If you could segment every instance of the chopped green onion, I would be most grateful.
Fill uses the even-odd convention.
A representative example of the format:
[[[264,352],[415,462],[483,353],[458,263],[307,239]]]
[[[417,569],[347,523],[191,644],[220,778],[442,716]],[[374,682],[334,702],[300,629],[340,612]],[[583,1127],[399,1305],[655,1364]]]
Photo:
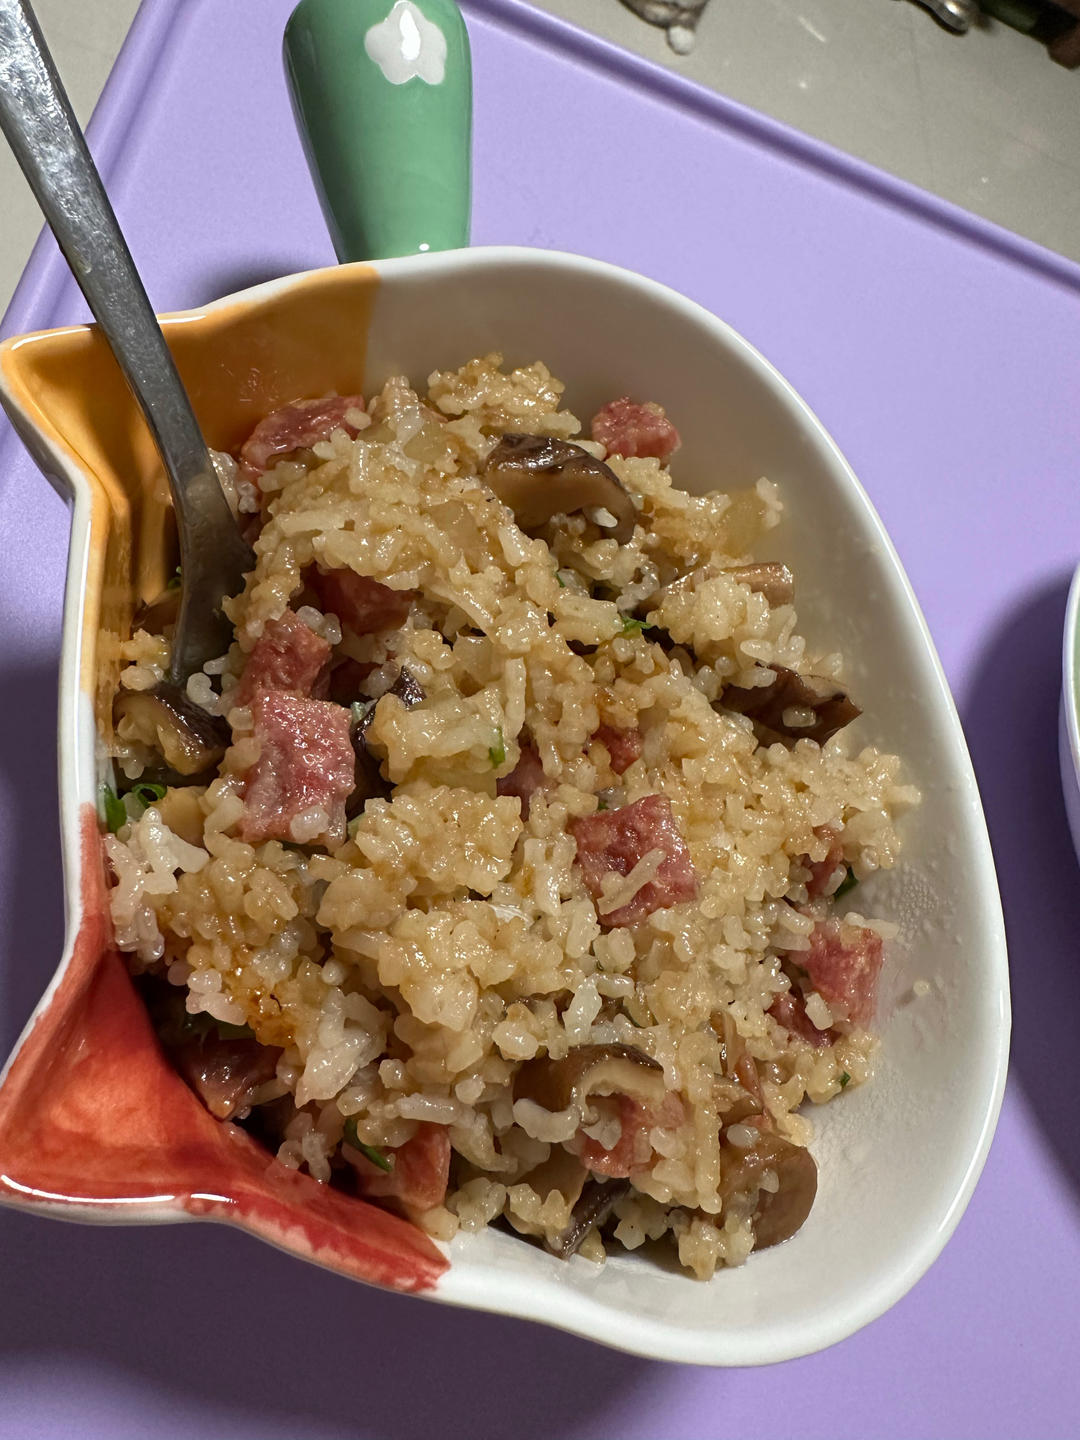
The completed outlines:
[[[598,801],[598,811],[605,811],[609,809],[609,805],[606,799],[600,798]]]
[[[383,1171],[388,1173],[393,1169],[394,1160],[392,1156],[388,1157],[376,1148],[359,1140],[357,1133],[357,1115],[346,1118],[344,1129],[346,1142],[361,1153],[370,1161]]]
[[[107,827],[111,833],[116,834],[119,830],[128,820],[128,814],[123,802],[110,786],[106,784],[102,787],[103,802]]]
[[[853,871],[852,866],[846,866],[846,875],[844,879],[833,894],[833,899],[839,899],[857,886],[859,882]]]
[[[505,762],[506,756],[505,744],[503,734],[501,727],[497,727],[496,733],[497,737],[496,744],[489,748],[488,752],[490,761],[493,768],[497,768]]]
[[[142,782],[133,786],[130,792],[137,801],[147,808],[156,801],[161,800],[166,792],[166,787],[161,784]]]
[[[166,590],[172,590],[180,588],[182,583],[181,567],[178,565],[174,574],[167,583]]]
[[[841,1089],[843,1089],[850,1083],[852,1076],[847,1072],[845,1071],[840,1074],[839,1083]]]
[[[567,583],[562,577],[559,569],[556,569],[554,573],[560,588],[567,588]]]
[[[356,1147],[365,1157],[383,1171],[390,1172],[393,1168],[394,1161],[392,1156],[388,1157],[375,1147],[361,1142]]]
[[[646,622],[631,616],[625,615],[621,615],[622,623],[622,633],[625,635],[641,634],[646,627]]]

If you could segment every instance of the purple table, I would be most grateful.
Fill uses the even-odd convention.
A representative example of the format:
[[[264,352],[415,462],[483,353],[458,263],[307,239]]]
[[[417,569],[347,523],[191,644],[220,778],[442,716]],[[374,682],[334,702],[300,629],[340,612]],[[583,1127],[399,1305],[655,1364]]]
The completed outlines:
[[[968,1214],[933,1271],[883,1319],[829,1352],[768,1370],[715,1372],[645,1362],[522,1323],[455,1312],[353,1286],[231,1232],[195,1226],[140,1231],[76,1228],[0,1211],[0,1440],[18,1437],[390,1437],[722,1437],[883,1440],[887,1437],[1067,1437],[1079,1433],[1080,1124],[1071,1091],[1080,973],[1075,907],[1080,887],[1058,786],[1055,732],[1061,624],[1067,579],[1080,549],[1080,269],[509,0],[469,3],[477,88],[475,240],[566,248],[612,260],[673,284],[735,324],[803,391],[847,453],[890,528],[934,632],[967,728],[997,856],[1014,966],[1015,1062],[996,1143]],[[245,284],[333,259],[291,124],[277,52],[290,0],[146,0],[93,123],[94,146],[158,308],[191,306]],[[63,942],[52,738],[67,526],[65,509],[6,432],[0,432],[0,726],[0,1042],[6,1053],[50,974]],[[41,243],[4,326],[9,333],[83,318],[82,305],[50,242]]]

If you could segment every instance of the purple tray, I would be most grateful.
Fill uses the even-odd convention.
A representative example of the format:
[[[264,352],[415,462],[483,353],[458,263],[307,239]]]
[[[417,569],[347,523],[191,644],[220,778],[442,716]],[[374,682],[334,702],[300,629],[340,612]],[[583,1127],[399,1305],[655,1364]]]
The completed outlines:
[[[672,284],[724,317],[764,352],[808,399],[849,457],[889,527],[928,618],[960,706],[978,772],[999,868],[1014,969],[1015,1061],[997,1138],[969,1212],[933,1270],[885,1317],[829,1352],[762,1371],[713,1372],[642,1361],[523,1323],[442,1309],[355,1286],[227,1231],[205,1227],[120,1230],[73,1227],[0,1211],[0,1436],[161,1437],[471,1437],[715,1437],[748,1433],[760,1439],[1076,1436],[1080,1409],[1080,1125],[1071,1091],[1080,989],[1080,949],[1071,912],[1080,890],[1058,786],[1056,743],[1060,634],[1068,578],[1080,550],[1080,268],[537,12],[517,0],[467,2],[476,73],[475,239],[569,249],[614,261]],[[261,279],[333,261],[290,117],[278,51],[291,0],[145,0],[92,124],[93,145],[157,308],[188,307]],[[63,927],[52,736],[68,524],[66,510],[6,429],[0,432],[0,725],[0,1048],[11,1046],[60,954]],[[50,239],[41,241],[5,320],[5,334],[80,320],[85,309]]]

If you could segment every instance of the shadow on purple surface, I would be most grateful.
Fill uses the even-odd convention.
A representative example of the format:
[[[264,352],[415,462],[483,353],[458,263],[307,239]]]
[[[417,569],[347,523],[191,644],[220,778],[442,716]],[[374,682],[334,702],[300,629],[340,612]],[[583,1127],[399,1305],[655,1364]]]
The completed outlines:
[[[0,943],[0,1064],[7,1057],[60,960],[63,944],[63,904],[55,752],[58,656],[51,652],[35,664],[5,666],[0,672],[0,696],[5,697],[0,720],[0,845],[2,851],[0,911],[5,917],[5,932]]]
[[[334,265],[334,255],[329,253],[319,261],[310,255],[301,258],[283,259],[254,266],[235,267],[212,273],[204,280],[201,276],[197,296],[191,300],[189,308],[198,308],[229,295],[281,278],[312,269],[320,265]]]
[[[1080,998],[1076,911],[1080,880],[1061,793],[1057,740],[1063,622],[1070,576],[1063,576],[1030,595],[993,635],[980,658],[961,712],[984,804],[997,867],[1009,945],[1013,1011],[1012,1070],[1080,1202],[1080,1132],[1071,1085],[1059,1083],[1062,1058],[1074,1054]]]
[[[5,1302],[0,1312],[0,1365],[46,1359],[58,1372],[101,1368],[151,1394],[162,1407],[161,1435],[170,1434],[178,1416],[210,1412],[215,1426],[243,1414],[243,1434],[273,1437],[359,1435],[407,1440],[513,1434],[520,1440],[583,1432],[601,1409],[626,1406],[632,1388],[654,1382],[660,1367],[525,1323],[441,1308],[351,1284],[221,1228],[198,1225],[137,1230],[75,1226],[0,1211],[0,1254]]]

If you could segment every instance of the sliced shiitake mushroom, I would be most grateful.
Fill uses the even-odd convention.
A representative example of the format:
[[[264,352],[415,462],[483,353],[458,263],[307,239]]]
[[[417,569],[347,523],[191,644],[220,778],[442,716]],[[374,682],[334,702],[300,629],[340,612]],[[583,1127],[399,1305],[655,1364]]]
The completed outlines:
[[[589,1095],[624,1094],[649,1106],[660,1106],[667,1092],[662,1064],[635,1047],[614,1043],[572,1047],[562,1060],[544,1056],[526,1062],[517,1073],[514,1083],[514,1100],[529,1100],[549,1112],[563,1112],[575,1105],[582,1114]]]
[[[740,1124],[748,1121],[755,1124],[761,1117],[763,1113],[761,1104],[752,1096],[743,1094],[722,1112],[722,1119],[725,1126]]]
[[[426,697],[426,693],[420,683],[406,667],[402,666],[394,683],[386,693],[394,696],[399,699],[406,708],[410,709],[423,702]]]
[[[578,1251],[586,1238],[592,1231],[605,1223],[615,1205],[629,1193],[632,1187],[629,1179],[616,1179],[608,1181],[590,1178],[585,1185],[573,1210],[569,1224],[558,1236],[546,1242],[546,1248],[559,1258],[568,1259]]]
[[[222,717],[212,715],[191,701],[181,687],[163,681],[149,690],[121,690],[115,698],[113,710],[114,722],[122,739],[134,740],[149,747],[162,756],[167,769],[182,777],[201,776],[214,770],[223,757],[230,738],[229,726]]]
[[[695,591],[701,584],[725,575],[755,592],[763,594],[771,606],[778,606],[792,602],[794,598],[794,576],[789,567],[779,562],[757,562],[726,568],[711,563],[695,567],[663,587],[646,608],[654,608],[663,597],[684,595]]]
[[[759,1189],[757,1205],[752,1221],[755,1238],[755,1250],[761,1250],[780,1243],[794,1235],[805,1221],[813,1205],[817,1188],[817,1166],[809,1151],[768,1130],[758,1130],[751,1146],[741,1149],[726,1141],[720,1146],[721,1174],[719,1192],[723,1198],[759,1186],[767,1171],[775,1172],[779,1187],[774,1191]]]
[[[536,1194],[542,1203],[554,1192],[558,1192],[571,1210],[575,1207],[589,1179],[589,1173],[580,1159],[559,1145],[554,1145],[548,1159],[521,1177],[521,1183],[528,1185]],[[539,1235],[543,1233],[543,1226],[537,1221],[527,1220],[508,1207],[507,1218],[518,1233]]]
[[[777,740],[790,746],[800,739],[811,739],[822,745],[862,713],[845,689],[832,680],[799,674],[782,666],[768,666],[776,678],[763,686],[747,688],[727,685],[716,704],[716,708],[737,712],[751,719],[763,739],[770,743]],[[806,719],[807,723],[792,723],[791,712],[798,712],[798,719]]]
[[[544,1241],[546,1250],[562,1259],[568,1259],[579,1250],[589,1233],[605,1222],[614,1206],[629,1193],[632,1184],[626,1179],[603,1181],[591,1176],[579,1159],[560,1147],[555,1147],[548,1160],[523,1177],[523,1181],[544,1201],[554,1191],[558,1191],[572,1208],[570,1221],[561,1233]],[[511,1223],[522,1233],[540,1234],[539,1228],[511,1214]]]
[[[778,606],[791,603],[794,598],[794,577],[788,566],[778,562],[761,562],[748,564],[730,569],[725,572],[738,582],[747,585],[751,590],[764,595],[770,606]]]
[[[610,467],[573,443],[544,436],[524,434],[505,434],[487,459],[483,473],[484,482],[514,513],[520,527],[528,532],[537,530],[553,517],[595,507],[608,511],[617,523],[606,532],[623,545],[632,538],[636,517],[634,502]]]
[[[355,758],[354,775],[354,787],[346,803],[346,815],[349,820],[361,813],[368,800],[386,797],[392,788],[382,775],[379,759],[368,748],[366,738],[376,707],[376,701],[355,703],[349,732]]]
[[[810,1213],[817,1192],[817,1166],[809,1151],[802,1147],[789,1145],[775,1167],[780,1182],[776,1192],[761,1191],[754,1219],[755,1249],[761,1250],[783,1242],[799,1230]]]
[[[372,700],[354,705],[350,732],[355,758],[355,778],[354,789],[346,804],[346,818],[351,819],[361,812],[368,800],[387,797],[392,788],[382,775],[379,758],[368,748],[366,738],[378,701]],[[407,668],[402,666],[394,683],[386,693],[397,697],[406,708],[413,708],[426,698],[424,689]]]

